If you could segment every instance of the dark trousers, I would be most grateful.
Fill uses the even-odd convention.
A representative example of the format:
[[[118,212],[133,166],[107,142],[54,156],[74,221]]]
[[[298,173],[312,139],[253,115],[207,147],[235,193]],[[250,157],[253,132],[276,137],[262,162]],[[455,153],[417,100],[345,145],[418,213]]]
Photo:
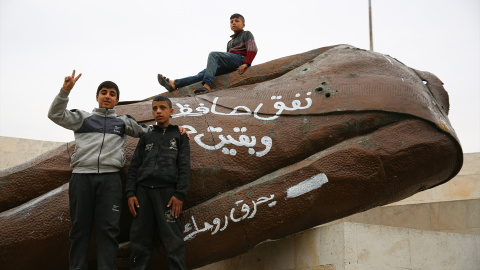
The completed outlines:
[[[71,228],[69,237],[71,242],[69,262],[69,266],[71,270],[84,269],[88,269],[88,260],[89,242],[94,220],[96,227],[97,262],[97,270],[111,270],[115,269],[115,260],[118,249],[118,243],[117,238],[120,232],[120,215],[122,195],[122,185],[119,173],[106,173],[104,174],[73,174],[70,181],[69,188],[70,215],[71,217]]]
[[[185,262],[185,250],[183,236],[182,226],[179,220],[171,216],[171,207],[167,208],[167,204],[175,192],[175,188],[158,188],[152,189],[141,186],[137,186],[136,195],[140,207],[136,209],[137,215],[133,220],[130,233],[131,255],[131,269],[148,269],[149,263],[153,252],[155,240],[155,229],[157,229],[160,237],[160,241],[167,257],[169,270],[186,269]]]

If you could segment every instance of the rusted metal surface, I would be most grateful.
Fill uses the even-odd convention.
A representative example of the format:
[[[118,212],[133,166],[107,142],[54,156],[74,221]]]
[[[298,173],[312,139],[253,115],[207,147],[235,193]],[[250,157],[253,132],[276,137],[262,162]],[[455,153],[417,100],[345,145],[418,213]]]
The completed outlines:
[[[447,117],[449,107],[447,94],[440,80],[430,73],[411,69],[390,56],[358,49],[347,44],[325,48],[251,67],[245,75],[227,74],[216,79],[213,93],[189,97],[195,86],[164,94],[172,97],[175,113],[172,122],[190,129],[192,157],[192,181],[182,218],[184,224],[188,267],[197,267],[240,254],[268,239],[277,239],[352,214],[400,200],[449,180],[459,172],[463,162],[462,149]],[[0,260],[12,269],[48,269],[67,265],[69,220],[68,211],[68,182],[70,175],[66,145],[26,163],[0,172]],[[118,113],[133,115],[137,120],[152,124],[150,110],[151,100],[117,106]],[[127,242],[131,219],[124,206],[121,242]],[[121,246],[118,258],[119,267],[127,267],[128,243]],[[128,159],[132,156],[137,140],[129,138],[125,146]],[[154,265],[162,265],[157,253]],[[27,249],[30,256],[23,257]]]

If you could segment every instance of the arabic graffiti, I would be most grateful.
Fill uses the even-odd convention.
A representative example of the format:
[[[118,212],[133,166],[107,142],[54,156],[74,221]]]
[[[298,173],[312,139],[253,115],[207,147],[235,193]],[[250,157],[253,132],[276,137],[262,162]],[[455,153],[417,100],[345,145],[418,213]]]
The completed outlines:
[[[277,201],[272,201],[276,195],[272,194],[268,197],[261,197],[256,200],[252,200],[253,210],[251,208],[244,200],[239,200],[235,202],[235,206],[229,211],[231,212],[223,217],[225,221],[223,227],[221,225],[221,219],[217,217],[213,219],[212,224],[205,222],[202,229],[198,228],[195,218],[191,215],[191,221],[184,225],[184,234],[189,233],[184,238],[184,242],[193,239],[197,234],[208,231],[212,231],[211,236],[219,232],[223,231],[227,228],[229,220],[235,223],[247,219],[252,219],[257,213],[258,205],[271,201],[268,205],[270,208],[276,205]],[[293,186],[289,187],[286,191],[286,195],[285,200],[301,196],[319,188],[328,182],[327,176],[323,173],[319,173]],[[235,215],[236,208],[241,204],[242,204],[240,211],[242,214],[241,216]]]
[[[233,138],[231,135],[217,135],[220,142],[215,145],[209,145],[203,142],[202,139],[205,135],[204,133],[200,133],[193,138],[197,144],[204,149],[212,151],[221,149],[224,154],[233,156],[237,155],[237,150],[226,146],[230,145],[235,146],[244,146],[248,148],[248,152],[251,156],[255,154],[258,157],[263,157],[272,149],[273,139],[267,136],[263,136],[260,141],[265,147],[265,149],[261,151],[256,151],[254,148],[257,142],[256,137],[243,134],[239,135],[238,140]],[[192,109],[189,104],[174,103],[179,109],[180,113],[172,115],[172,118],[192,116],[201,116],[210,113],[220,115],[229,116],[250,115],[252,114],[252,110],[246,106],[242,105],[237,106],[229,113],[218,112],[216,108],[218,103],[219,97],[215,97],[210,108],[206,107],[204,103],[200,103],[198,108]],[[256,119],[269,121],[276,119],[285,111],[290,111],[301,110],[310,108],[312,104],[312,100],[309,96],[313,93],[307,92],[306,102],[306,106],[302,106],[301,101],[296,99],[291,102],[291,107],[288,107],[285,103],[281,101],[282,96],[271,96],[271,100],[278,100],[273,104],[274,108],[278,110],[273,116],[267,117],[263,117],[258,115],[264,103],[259,103],[253,113],[253,114]],[[208,126],[207,132],[212,133],[219,133],[224,131],[221,127]],[[245,127],[236,127],[232,130],[237,133],[245,133],[248,129]],[[190,134],[194,134],[199,133],[192,126],[184,125],[184,126]],[[298,98],[301,96],[298,92],[294,97]]]
[[[233,149],[229,149],[224,145],[244,146],[248,148],[248,153],[252,155],[254,154],[258,157],[261,157],[265,155],[271,150],[272,146],[272,139],[267,136],[262,137],[260,141],[265,146],[264,150],[256,152],[253,147],[256,146],[257,140],[255,136],[249,136],[242,134],[239,136],[238,140],[234,139],[230,134],[226,136],[221,134],[218,137],[220,141],[217,145],[208,145],[203,142],[202,139],[205,135],[204,133],[200,133],[194,137],[195,142],[201,147],[207,150],[217,150],[222,149],[222,153],[233,156],[237,154],[237,150]],[[209,126],[207,129],[208,132],[213,133],[219,133],[224,131],[221,127],[215,127]],[[197,130],[193,127],[189,125],[182,126],[191,134],[198,134]],[[245,133],[248,129],[245,127],[236,127],[232,129],[236,133]]]
[[[179,109],[180,113],[172,115],[172,118],[191,116],[201,116],[210,113],[220,115],[229,116],[250,115],[252,114],[252,110],[246,106],[242,105],[237,106],[233,108],[232,112],[226,113],[218,112],[216,108],[219,97],[215,97],[212,104],[210,108],[206,107],[204,103],[199,103],[200,106],[194,109],[196,112],[191,108],[189,104],[184,104],[176,103]],[[262,117],[258,115],[259,112],[263,105],[263,103],[259,103],[256,108],[253,112],[254,118],[261,120],[275,120],[281,115],[283,111],[291,111],[302,110],[310,108],[312,104],[312,99],[309,97],[305,98],[307,104],[303,107],[300,100],[293,100],[289,108],[284,102],[280,101],[282,98],[282,96],[272,96],[270,100],[279,100],[274,103],[274,108],[278,110],[273,116],[267,117]],[[309,96],[313,93],[307,91],[306,95]],[[300,93],[296,93],[295,97],[300,97]]]
[[[189,233],[192,229],[192,224],[195,230],[184,237],[184,242],[192,239],[199,233],[211,230],[216,226],[211,235],[215,234],[219,231],[224,231],[227,227],[229,218],[233,222],[239,222],[245,219],[250,219],[254,217],[257,212],[257,206],[261,204],[269,201],[273,199],[274,195],[273,194],[268,197],[259,197],[256,201],[252,200],[253,207],[253,211],[251,211],[250,206],[241,200],[234,203],[237,206],[243,202],[240,212],[245,213],[239,217],[235,217],[235,213],[236,207],[232,208],[228,218],[225,214],[225,224],[221,229],[221,222],[220,218],[216,218],[212,221],[213,225],[205,221],[203,229],[199,229],[193,216],[191,216],[192,223],[187,223],[184,227],[185,227],[184,233]],[[269,207],[272,207],[276,205],[276,201],[275,201],[268,204]]]

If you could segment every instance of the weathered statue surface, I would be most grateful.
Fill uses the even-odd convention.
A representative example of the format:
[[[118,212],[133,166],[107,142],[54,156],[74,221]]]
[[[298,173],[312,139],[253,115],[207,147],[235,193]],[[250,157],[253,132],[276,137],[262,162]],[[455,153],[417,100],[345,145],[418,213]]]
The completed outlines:
[[[276,239],[371,208],[400,200],[448,181],[458,173],[463,163],[462,149],[447,116],[449,109],[448,95],[437,76],[410,68],[390,56],[363,50],[347,45],[339,45],[319,49],[253,66],[242,76],[235,72],[215,78],[213,93],[197,96],[192,94],[196,84],[165,95],[171,97],[175,108],[173,123],[184,126],[190,132],[192,178],[185,209],[181,217],[186,245],[187,264],[191,269],[240,254],[268,239]],[[69,158],[74,148],[74,143],[69,143],[22,164],[0,172],[0,265],[5,269],[66,269],[68,264],[69,233],[68,183],[70,176]],[[117,105],[117,114],[130,114],[139,122],[154,124],[151,115],[151,100],[146,100]],[[118,255],[118,268],[128,267],[128,236],[131,216],[124,205],[122,223],[121,248]],[[129,138],[124,146],[129,161],[138,139]],[[154,256],[153,265],[162,264],[161,256]],[[124,176],[129,164],[121,171]],[[91,258],[95,260],[92,246]]]

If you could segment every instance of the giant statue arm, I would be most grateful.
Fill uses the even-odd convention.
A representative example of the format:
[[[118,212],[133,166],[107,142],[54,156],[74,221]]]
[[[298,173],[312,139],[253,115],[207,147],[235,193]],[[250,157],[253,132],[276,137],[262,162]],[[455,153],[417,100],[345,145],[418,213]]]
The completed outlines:
[[[277,239],[334,220],[378,206],[397,201],[450,180],[462,167],[462,149],[447,117],[449,108],[448,96],[439,79],[432,74],[411,69],[390,56],[358,49],[347,44],[318,49],[251,67],[242,76],[235,72],[215,78],[213,93],[197,96],[192,95],[193,85],[165,95],[171,97],[175,111],[173,123],[186,127],[190,133],[192,178],[182,218],[189,267],[197,267],[240,254],[268,239]],[[65,145],[23,164],[0,172],[0,258],[2,264],[47,269],[53,265],[63,267],[68,259],[68,231],[70,227],[68,209],[68,181],[71,173],[67,162],[74,146]],[[146,124],[153,124],[150,109],[151,101],[147,99],[139,102],[125,102],[116,108],[119,114],[129,114]],[[126,243],[131,220],[124,206],[121,241]],[[137,140],[129,137],[125,146],[128,159],[132,156]],[[127,257],[128,245],[122,245],[119,256]],[[23,256],[25,248],[29,250],[29,259]],[[57,260],[46,259],[54,253]]]

